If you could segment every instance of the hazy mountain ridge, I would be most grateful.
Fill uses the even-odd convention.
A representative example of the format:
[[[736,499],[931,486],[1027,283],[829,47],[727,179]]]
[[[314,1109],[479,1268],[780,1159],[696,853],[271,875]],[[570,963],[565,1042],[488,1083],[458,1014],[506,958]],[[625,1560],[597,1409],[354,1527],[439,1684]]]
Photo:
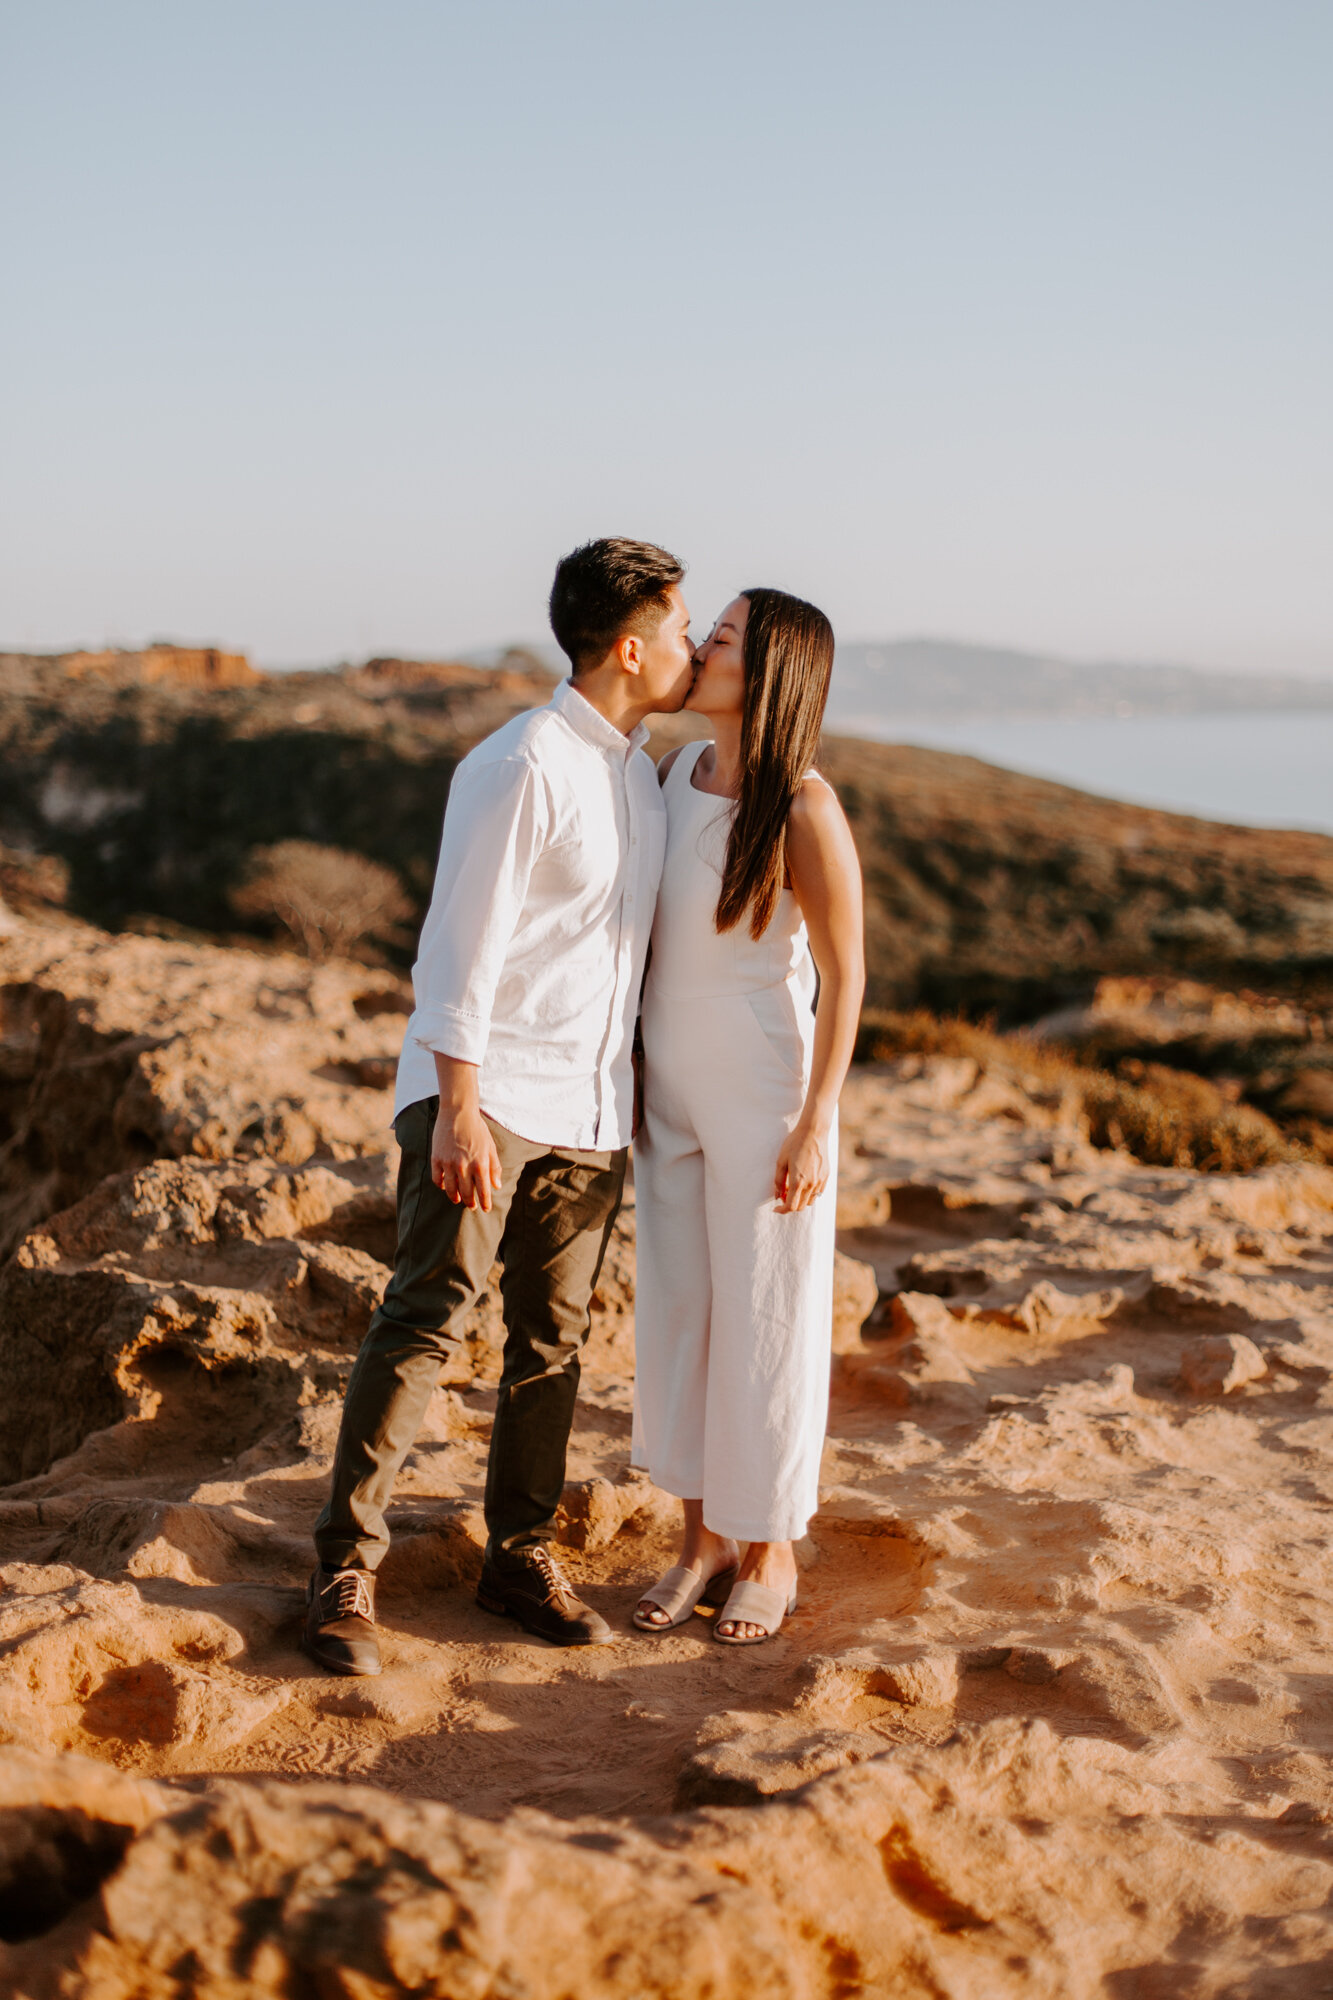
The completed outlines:
[[[1251,712],[1333,710],[1333,676],[1231,672],[1178,665],[1072,661],[1058,656],[942,638],[910,638],[838,642],[828,715],[830,727],[854,733],[860,725],[876,733],[883,723],[900,717],[936,720],[1085,718]],[[543,641],[517,649],[558,676],[567,669],[557,647]],[[500,664],[507,649],[495,647],[461,655],[472,665],[490,669]]]
[[[1051,655],[939,638],[914,638],[841,642],[838,646],[828,713],[830,727],[854,733],[863,727],[875,736],[886,721],[914,718],[934,720],[1068,718],[1333,710],[1333,677],[1215,671],[1178,665],[1075,662]],[[459,680],[522,691],[520,682],[539,698],[542,677],[562,678],[568,663],[551,641],[476,649],[433,659],[376,658],[360,666],[255,669],[244,654],[158,641],[147,647],[50,654],[0,651],[0,682],[15,693],[67,681],[114,686],[154,683],[222,687],[336,675],[355,678],[372,695]]]
[[[843,730],[896,717],[959,720],[970,718],[1087,717],[1333,709],[1333,680],[1293,675],[1243,674],[1173,666],[1073,662],[1057,657],[941,639],[913,638],[891,641],[848,642],[839,644],[829,708],[829,723]]]

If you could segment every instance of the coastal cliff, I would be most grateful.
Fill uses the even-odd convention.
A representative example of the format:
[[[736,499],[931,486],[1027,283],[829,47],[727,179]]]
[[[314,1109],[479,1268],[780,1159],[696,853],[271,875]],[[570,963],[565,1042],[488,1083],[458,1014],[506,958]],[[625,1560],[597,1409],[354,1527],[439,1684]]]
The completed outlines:
[[[449,778],[465,750],[511,715],[546,698],[552,680],[537,661],[519,653],[485,671],[461,665],[383,660],[343,672],[259,677],[234,687],[111,674],[72,677],[63,663],[0,655],[0,752],[6,771],[0,842],[64,864],[71,912],[111,928],[156,919],[200,933],[236,934],[235,892],[253,849],[294,838],[361,855],[394,871],[418,916],[428,896]],[[1101,976],[1165,974],[1294,992],[1333,985],[1333,837],[1230,826],[1121,804],[946,753],[828,737],[820,762],[848,808],[865,869],[871,1005],[919,1005],[1020,1022],[1092,991]],[[654,725],[656,752],[698,731],[687,717]]]

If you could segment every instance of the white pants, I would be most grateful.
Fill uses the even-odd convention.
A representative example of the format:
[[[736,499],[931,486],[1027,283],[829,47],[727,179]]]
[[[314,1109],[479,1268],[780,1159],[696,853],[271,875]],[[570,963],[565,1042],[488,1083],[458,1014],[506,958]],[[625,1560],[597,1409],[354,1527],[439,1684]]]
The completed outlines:
[[[777,1155],[804,1102],[813,1029],[809,1007],[789,985],[702,999],[655,993],[650,980],[644,1006],[645,1117],[635,1150],[638,1255],[634,1459],[661,1488],[683,1498],[702,1498],[705,1526],[741,1541],[799,1540],[817,1506],[819,1465],[826,1423],[831,1342],[837,1130],[829,1134],[834,1168],[824,1194],[799,1214],[779,1214],[772,1191]]]

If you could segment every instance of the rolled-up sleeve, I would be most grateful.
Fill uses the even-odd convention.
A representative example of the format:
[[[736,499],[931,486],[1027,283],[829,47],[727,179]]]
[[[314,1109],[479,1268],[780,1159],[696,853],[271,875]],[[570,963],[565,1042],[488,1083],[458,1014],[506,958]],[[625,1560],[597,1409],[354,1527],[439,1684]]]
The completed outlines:
[[[531,870],[546,834],[549,815],[543,782],[527,760],[514,758],[457,768],[448,798],[434,889],[413,974],[416,1004],[415,1041],[430,1050],[479,1066],[486,1052],[495,995],[507,951],[523,907]]]

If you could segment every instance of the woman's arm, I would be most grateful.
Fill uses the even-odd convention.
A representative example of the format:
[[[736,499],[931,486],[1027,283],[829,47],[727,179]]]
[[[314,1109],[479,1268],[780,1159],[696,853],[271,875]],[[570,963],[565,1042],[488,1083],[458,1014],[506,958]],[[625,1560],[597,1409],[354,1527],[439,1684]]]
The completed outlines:
[[[774,1190],[780,1212],[792,1213],[810,1205],[836,1170],[828,1140],[840,1092],[853,1053],[865,983],[861,874],[850,828],[834,791],[813,775],[805,780],[787,822],[787,860],[792,886],[808,930],[812,954],[820,979],[810,1082],[801,1115],[778,1156]]]

